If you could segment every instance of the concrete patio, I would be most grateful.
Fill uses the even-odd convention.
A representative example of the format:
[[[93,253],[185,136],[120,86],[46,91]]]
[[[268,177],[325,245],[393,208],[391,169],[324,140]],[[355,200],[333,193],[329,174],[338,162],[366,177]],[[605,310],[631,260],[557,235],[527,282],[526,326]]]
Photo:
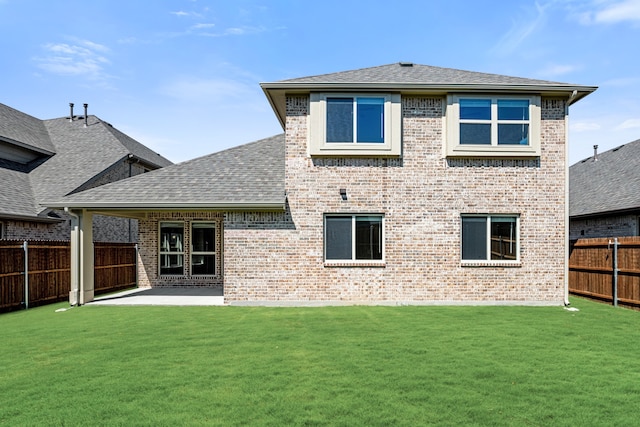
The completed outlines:
[[[130,306],[141,305],[174,306],[220,306],[224,305],[224,301],[223,290],[216,288],[188,287],[177,287],[175,288],[140,288],[97,297],[91,302],[85,305],[126,305]]]

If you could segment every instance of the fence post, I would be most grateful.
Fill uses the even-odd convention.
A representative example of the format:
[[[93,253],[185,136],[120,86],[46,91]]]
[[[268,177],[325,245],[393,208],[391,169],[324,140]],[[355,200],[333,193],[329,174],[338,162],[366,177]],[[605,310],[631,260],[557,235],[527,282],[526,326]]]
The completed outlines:
[[[29,275],[28,266],[28,242],[24,240],[23,244],[24,256],[24,293],[25,305],[25,309],[29,309],[29,280],[28,273]]]
[[[140,287],[139,286],[139,274],[138,263],[139,247],[137,242],[135,245],[135,261],[134,259],[135,267],[135,276],[136,288]]]
[[[618,239],[617,236],[614,240],[613,261],[613,303],[614,307],[618,307]]]

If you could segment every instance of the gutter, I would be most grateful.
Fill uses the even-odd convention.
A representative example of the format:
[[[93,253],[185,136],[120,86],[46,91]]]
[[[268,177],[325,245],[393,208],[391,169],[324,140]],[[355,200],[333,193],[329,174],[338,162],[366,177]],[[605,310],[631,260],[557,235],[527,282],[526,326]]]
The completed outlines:
[[[0,214],[0,219],[6,220],[10,220],[30,222],[44,223],[51,224],[59,223],[65,220],[61,218],[48,218],[36,216],[22,215]]]
[[[565,253],[564,260],[564,305],[569,306],[569,266],[570,224],[570,193],[569,186],[570,182],[569,175],[569,166],[568,162],[569,156],[569,106],[576,95],[575,89],[574,91],[567,101],[565,108],[565,157],[564,162],[565,188],[564,231],[565,235],[564,236]]]

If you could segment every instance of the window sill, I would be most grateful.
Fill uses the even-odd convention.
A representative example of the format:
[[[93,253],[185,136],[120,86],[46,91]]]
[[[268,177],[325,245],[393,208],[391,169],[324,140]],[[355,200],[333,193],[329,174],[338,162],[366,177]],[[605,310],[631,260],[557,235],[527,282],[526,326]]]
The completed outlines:
[[[360,262],[354,261],[324,261],[324,267],[373,267],[382,268],[386,267],[386,262],[382,261],[375,262],[369,261]]]
[[[400,144],[395,144],[392,146],[389,144],[327,144],[318,148],[310,150],[310,156],[380,156],[397,157],[401,156]]]
[[[539,148],[528,146],[500,146],[478,145],[457,145],[457,146],[448,146],[447,157],[516,157],[520,158],[527,157],[540,157],[541,154]]]
[[[521,261],[506,261],[494,260],[490,261],[478,260],[464,260],[460,262],[462,267],[500,267],[517,268],[522,267]]]

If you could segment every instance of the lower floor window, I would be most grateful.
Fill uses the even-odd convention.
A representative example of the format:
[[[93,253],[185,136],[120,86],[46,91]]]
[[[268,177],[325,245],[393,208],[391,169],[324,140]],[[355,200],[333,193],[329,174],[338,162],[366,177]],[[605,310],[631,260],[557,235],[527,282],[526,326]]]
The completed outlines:
[[[184,224],[181,222],[162,222],[160,225],[160,275],[184,275]]]
[[[160,264],[159,269],[161,275],[186,275],[185,260],[188,264],[190,275],[194,276],[203,275],[216,275],[216,231],[214,222],[194,221],[186,230],[184,222],[160,222],[160,247],[159,252]],[[185,241],[191,242],[189,248],[185,248]]]
[[[191,267],[191,275],[215,275],[215,224],[207,222],[194,222],[192,224],[191,239],[192,247],[191,258],[192,262]]]
[[[467,215],[462,217],[462,260],[510,260],[514,261],[518,260],[518,216],[514,215]]]
[[[383,260],[383,215],[326,215],[325,220],[325,260],[337,261]]]

